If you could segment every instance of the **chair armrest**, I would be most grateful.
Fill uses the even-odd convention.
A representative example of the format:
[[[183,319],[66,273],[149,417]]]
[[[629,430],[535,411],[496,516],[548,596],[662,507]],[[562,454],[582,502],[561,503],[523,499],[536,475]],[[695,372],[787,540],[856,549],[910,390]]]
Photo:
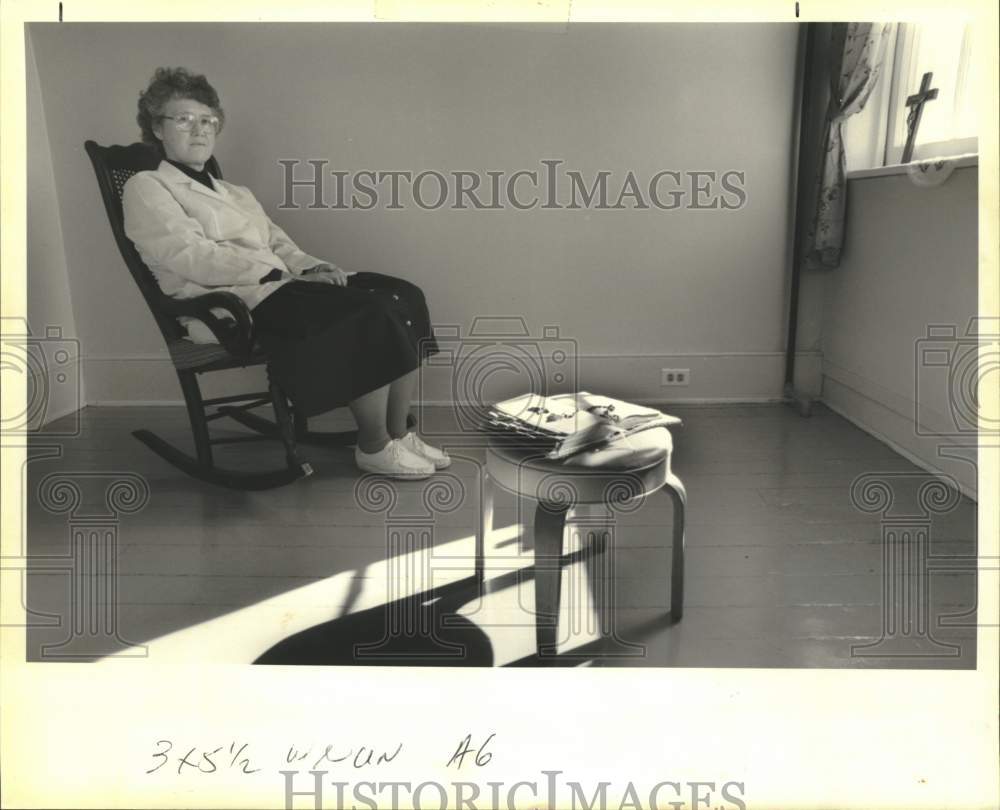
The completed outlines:
[[[196,318],[206,324],[222,346],[231,354],[237,357],[248,357],[251,353],[253,345],[252,319],[249,308],[235,293],[217,291],[190,298],[180,299],[165,297],[162,308],[170,315]],[[225,309],[233,315],[235,325],[228,325],[225,318],[220,318],[211,311],[216,308]]]

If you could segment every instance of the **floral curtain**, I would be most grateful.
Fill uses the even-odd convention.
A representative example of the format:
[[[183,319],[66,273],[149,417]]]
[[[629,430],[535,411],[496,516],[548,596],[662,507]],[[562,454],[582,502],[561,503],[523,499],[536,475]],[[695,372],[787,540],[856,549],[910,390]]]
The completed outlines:
[[[886,47],[893,25],[889,23],[837,23],[832,26],[831,38],[830,95],[822,141],[824,147],[816,180],[817,197],[814,217],[807,234],[804,247],[805,266],[834,268],[839,265],[844,236],[844,222],[846,206],[846,175],[842,125],[847,118],[863,109],[881,74]]]

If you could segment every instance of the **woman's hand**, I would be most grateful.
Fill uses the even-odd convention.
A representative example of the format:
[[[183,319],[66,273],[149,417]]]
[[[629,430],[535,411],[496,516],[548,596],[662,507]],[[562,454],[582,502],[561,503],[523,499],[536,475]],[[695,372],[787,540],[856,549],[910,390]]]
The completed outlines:
[[[338,267],[328,264],[321,264],[303,271],[302,278],[307,281],[313,281],[333,284],[339,286],[346,286],[348,277],[345,271]]]

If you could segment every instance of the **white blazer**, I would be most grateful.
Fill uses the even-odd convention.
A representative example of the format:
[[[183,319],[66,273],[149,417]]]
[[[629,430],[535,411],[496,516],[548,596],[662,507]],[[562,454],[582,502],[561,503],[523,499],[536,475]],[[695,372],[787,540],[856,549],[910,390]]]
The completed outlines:
[[[269,295],[307,269],[325,262],[303,252],[284,231],[272,222],[249,189],[214,178],[215,190],[209,189],[164,160],[156,170],[139,172],[128,180],[123,191],[124,230],[166,295],[185,299],[220,289],[235,293],[252,309]],[[259,283],[275,267],[291,274],[281,280]]]

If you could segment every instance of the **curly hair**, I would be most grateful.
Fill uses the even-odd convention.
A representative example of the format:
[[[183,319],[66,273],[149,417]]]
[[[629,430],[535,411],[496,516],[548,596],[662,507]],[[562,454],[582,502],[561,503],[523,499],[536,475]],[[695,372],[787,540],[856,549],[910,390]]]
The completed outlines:
[[[224,125],[225,117],[217,91],[213,88],[204,75],[194,74],[182,67],[172,68],[161,67],[156,70],[147,90],[140,91],[137,119],[143,142],[163,151],[162,143],[154,134],[153,125],[169,101],[176,99],[190,99],[211,107],[220,120],[220,132]]]

